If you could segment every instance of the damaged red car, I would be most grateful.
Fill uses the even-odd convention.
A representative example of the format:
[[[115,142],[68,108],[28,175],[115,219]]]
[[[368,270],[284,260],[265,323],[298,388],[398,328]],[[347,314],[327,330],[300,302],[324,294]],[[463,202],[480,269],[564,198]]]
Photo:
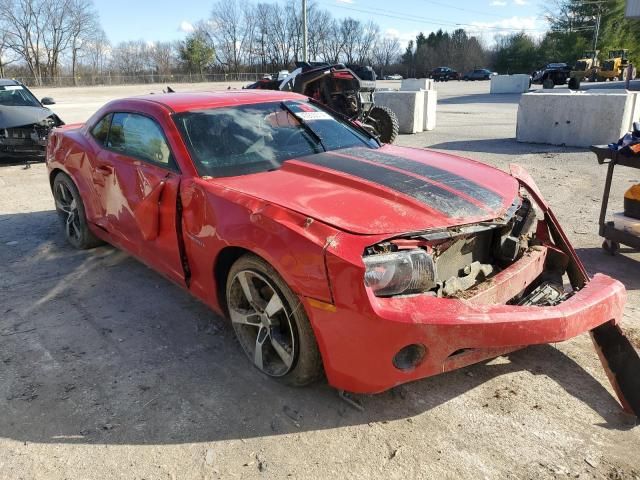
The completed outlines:
[[[267,375],[293,385],[305,385],[325,375],[330,385],[349,392],[372,393],[504,354],[529,345],[563,341],[588,331],[626,410],[640,412],[637,354],[620,329],[626,291],[620,282],[601,274],[590,278],[527,172],[515,167],[510,174],[470,160],[426,150],[383,145],[365,130],[312,100],[293,93],[262,91],[217,93],[175,93],[129,98],[108,103],[85,123],[54,129],[46,153],[53,196],[68,241],[77,248],[91,248],[105,241],[124,250],[178,284],[230,320],[239,341],[252,364]]]

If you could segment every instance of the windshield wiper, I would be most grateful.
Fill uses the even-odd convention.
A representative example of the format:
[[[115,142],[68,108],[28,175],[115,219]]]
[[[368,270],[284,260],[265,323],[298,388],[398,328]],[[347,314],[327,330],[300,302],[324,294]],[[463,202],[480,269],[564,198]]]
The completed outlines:
[[[281,107],[295,118],[305,130],[309,134],[313,137],[313,138],[322,148],[326,153],[327,149],[325,146],[321,137],[305,120],[297,115],[289,105],[287,105],[285,101],[281,101]]]

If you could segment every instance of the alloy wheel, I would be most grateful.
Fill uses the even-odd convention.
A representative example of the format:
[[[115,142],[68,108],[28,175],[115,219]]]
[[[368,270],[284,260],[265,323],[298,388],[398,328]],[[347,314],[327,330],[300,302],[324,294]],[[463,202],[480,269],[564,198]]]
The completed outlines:
[[[65,232],[68,238],[78,241],[81,241],[81,230],[79,210],[77,202],[74,196],[66,184],[62,182],[57,184],[55,195],[55,202],[58,210],[63,218],[65,225]]]
[[[233,277],[227,291],[227,302],[233,327],[246,354],[256,367],[269,376],[278,377],[284,376],[293,368],[297,353],[296,333],[291,313],[284,298],[265,276],[250,270],[242,270]]]

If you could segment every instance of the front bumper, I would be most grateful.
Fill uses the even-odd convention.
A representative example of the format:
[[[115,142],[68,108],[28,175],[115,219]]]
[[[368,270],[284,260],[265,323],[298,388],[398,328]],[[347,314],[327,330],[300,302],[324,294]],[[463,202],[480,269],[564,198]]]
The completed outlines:
[[[29,155],[44,156],[46,151],[47,139],[18,138],[6,137],[0,137],[0,153],[8,155]]]
[[[597,274],[587,285],[563,303],[552,307],[527,307],[498,304],[485,305],[468,300],[436,298],[424,295],[401,298],[385,298],[369,297],[369,308],[340,306],[320,307],[317,302],[306,300],[308,312],[323,355],[324,365],[329,383],[336,388],[358,393],[375,393],[387,390],[397,385],[448,371],[513,351],[528,345],[560,342],[567,340],[607,322],[618,323],[622,316],[627,293],[621,283],[605,275]],[[399,350],[410,344],[422,344],[427,350],[421,364],[410,370],[400,370],[394,366],[393,359]],[[504,277],[504,288],[514,277]]]

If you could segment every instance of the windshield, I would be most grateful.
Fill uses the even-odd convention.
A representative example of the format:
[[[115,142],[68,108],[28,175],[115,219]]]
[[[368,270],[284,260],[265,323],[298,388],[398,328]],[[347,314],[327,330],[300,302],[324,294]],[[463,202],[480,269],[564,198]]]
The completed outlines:
[[[0,86],[0,105],[7,106],[20,106],[39,107],[41,106],[37,99],[26,89],[19,85],[9,85],[5,86]]]
[[[284,161],[317,153],[356,146],[379,147],[377,142],[346,122],[333,116],[319,106],[305,101],[285,101],[209,109],[176,114],[174,118],[200,175],[218,177],[235,176],[278,169]]]

